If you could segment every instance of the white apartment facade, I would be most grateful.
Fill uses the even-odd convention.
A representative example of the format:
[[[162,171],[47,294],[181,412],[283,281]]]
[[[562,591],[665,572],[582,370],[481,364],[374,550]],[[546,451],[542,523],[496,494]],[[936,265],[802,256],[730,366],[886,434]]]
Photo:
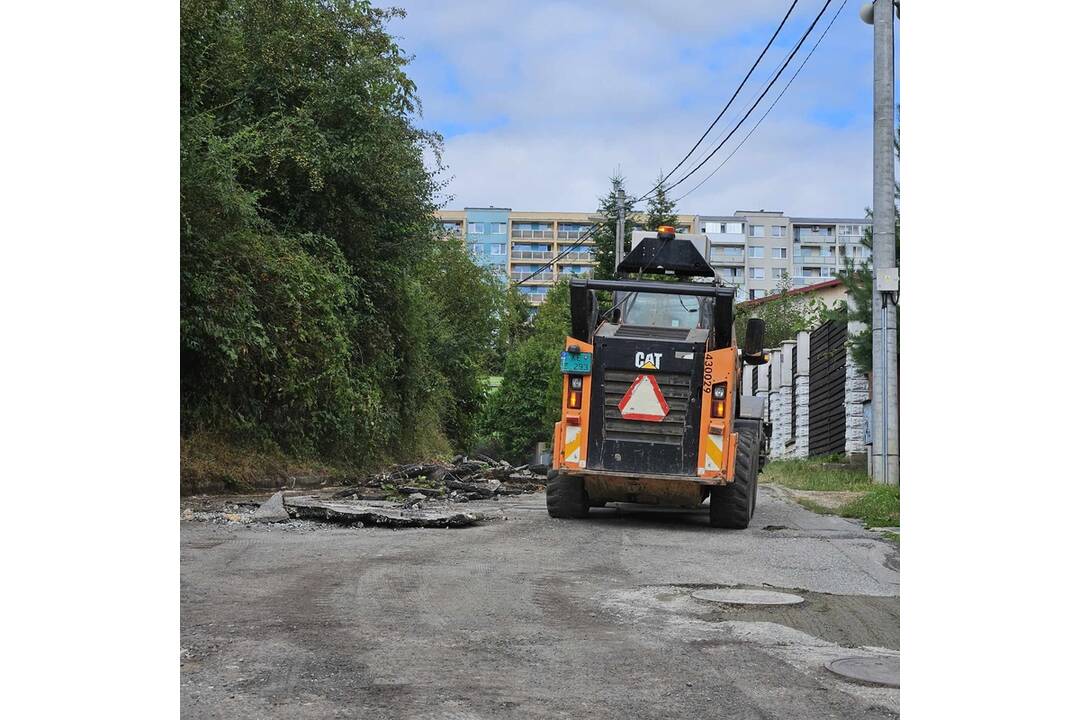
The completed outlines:
[[[730,216],[678,215],[677,230],[708,235],[710,262],[723,283],[737,287],[737,300],[757,299],[774,292],[786,272],[794,289],[817,284],[835,276],[849,256],[859,262],[869,261],[870,250],[862,245],[863,232],[870,222],[867,218],[790,217],[779,211],[737,211]],[[563,275],[587,276],[595,265],[592,240],[588,240],[548,268],[543,266],[581,238],[600,217],[596,213],[534,212],[514,211],[508,208],[469,208],[439,211],[438,218],[444,233],[461,238],[477,261],[502,273],[512,282],[522,282],[520,289],[534,306],[545,300],[548,289]]]

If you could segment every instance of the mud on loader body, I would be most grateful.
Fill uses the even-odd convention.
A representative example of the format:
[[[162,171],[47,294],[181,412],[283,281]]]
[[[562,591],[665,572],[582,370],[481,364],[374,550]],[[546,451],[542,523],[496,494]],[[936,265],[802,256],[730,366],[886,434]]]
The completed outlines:
[[[606,281],[574,279],[570,284],[572,329],[562,354],[563,390],[561,418],[554,428],[552,469],[547,492],[549,514],[555,517],[585,517],[590,508],[618,501],[695,508],[709,498],[710,522],[715,527],[746,528],[755,511],[758,471],[764,461],[770,428],[762,420],[763,403],[755,397],[738,395],[743,365],[764,363],[762,321],[748,322],[746,346],[740,353],[734,334],[734,289],[711,282]],[[714,277],[698,246],[702,236],[677,236],[671,228],[663,228],[654,236],[645,235],[618,268],[619,273],[663,273],[682,277]],[[600,317],[596,292],[614,292],[612,309]]]

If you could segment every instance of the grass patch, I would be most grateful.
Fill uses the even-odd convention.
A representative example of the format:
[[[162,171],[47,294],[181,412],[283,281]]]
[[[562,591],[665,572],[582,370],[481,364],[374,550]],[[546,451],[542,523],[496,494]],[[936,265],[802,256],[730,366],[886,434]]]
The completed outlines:
[[[826,467],[828,459],[813,459],[779,460],[769,462],[761,474],[761,481],[776,483],[790,488],[802,490],[831,491],[841,490],[848,491],[868,491],[874,486],[865,472],[854,468]]]
[[[861,519],[867,527],[898,527],[900,523],[900,493],[899,486],[876,484],[866,493],[858,499],[841,507],[838,514],[844,517],[857,518]]]
[[[799,504],[815,512],[859,519],[868,527],[900,527],[900,496],[899,487],[872,483],[864,471],[848,467],[836,467],[831,458],[804,459],[771,461],[761,473],[761,481],[774,483],[799,491],[824,492],[851,492],[860,493],[857,497],[837,507],[828,507],[821,502],[825,497],[796,497]]]

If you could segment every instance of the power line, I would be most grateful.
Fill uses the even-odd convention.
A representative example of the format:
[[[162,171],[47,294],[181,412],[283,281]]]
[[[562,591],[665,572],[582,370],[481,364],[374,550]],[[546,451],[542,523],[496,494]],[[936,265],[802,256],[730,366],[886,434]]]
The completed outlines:
[[[670,187],[674,188],[694,174],[723,146],[745,121],[772,87],[802,46],[832,1],[826,0],[825,4],[765,89],[735,127],[713,151],[693,169]],[[696,149],[731,105],[788,19],[798,0],[795,0],[765,48],[721,112],[683,160],[671,171],[651,190],[643,196],[629,200],[630,207],[652,195]],[[555,257],[521,280],[513,283],[511,287],[518,287],[548,269],[570,252],[581,245],[598,230],[602,223],[597,223],[575,243],[562,251]]]
[[[844,0],[840,7],[834,15],[825,29],[795,72],[768,108],[746,135],[726,158],[702,180],[690,190],[679,197],[674,201],[677,203],[699,188],[715,175],[738,151],[765,119],[783,96],[805,66],[829,31],[848,1]]]
[[[776,82],[812,32],[833,0],[827,0],[807,30],[800,39],[798,43],[788,56],[784,63],[748,111],[738,123],[709,155],[684,176],[670,186],[669,191],[687,180],[715,155],[719,150],[734,134],[750,115]]]
[[[733,103],[754,72],[793,12],[799,0],[794,0],[766,45],[727,102],[720,112],[697,141],[675,167],[666,174],[655,187],[643,196],[633,201],[635,203],[645,199],[662,186],[686,161],[702,143]]]
[[[563,257],[576,248],[581,246],[584,242],[596,232],[603,223],[596,223],[583,235],[573,244],[563,250],[553,258],[528,276],[519,281],[512,283],[510,287],[515,288],[537,276],[545,270],[551,267]]]

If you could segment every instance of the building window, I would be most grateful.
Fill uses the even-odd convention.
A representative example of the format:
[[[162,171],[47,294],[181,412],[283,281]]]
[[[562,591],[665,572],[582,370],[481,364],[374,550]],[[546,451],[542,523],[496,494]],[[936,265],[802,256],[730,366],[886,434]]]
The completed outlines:
[[[764,246],[750,246],[748,256],[752,258],[764,258]]]
[[[485,230],[485,226],[484,223],[474,223],[470,222],[472,223],[468,223],[468,232],[475,234],[484,234]]]
[[[779,267],[772,267],[772,279],[780,279],[783,277],[784,269]]]
[[[750,225],[749,228],[750,232],[750,236],[755,237],[764,237],[764,225]]]
[[[760,298],[765,297],[766,291],[759,289],[752,289],[749,291],[751,300]]]
[[[772,226],[772,237],[785,237],[785,226]]]
[[[762,279],[765,277],[764,268],[762,267],[749,267],[750,277],[754,279]]]
[[[772,250],[772,255],[773,259],[787,259],[787,247],[773,247]]]
[[[506,256],[506,244],[502,243],[498,243],[490,245],[490,254],[494,256]]]
[[[506,235],[506,223],[488,223],[488,234],[499,234]]]
[[[716,234],[720,233],[725,234],[743,234],[743,224],[740,222],[704,222],[702,232]]]

